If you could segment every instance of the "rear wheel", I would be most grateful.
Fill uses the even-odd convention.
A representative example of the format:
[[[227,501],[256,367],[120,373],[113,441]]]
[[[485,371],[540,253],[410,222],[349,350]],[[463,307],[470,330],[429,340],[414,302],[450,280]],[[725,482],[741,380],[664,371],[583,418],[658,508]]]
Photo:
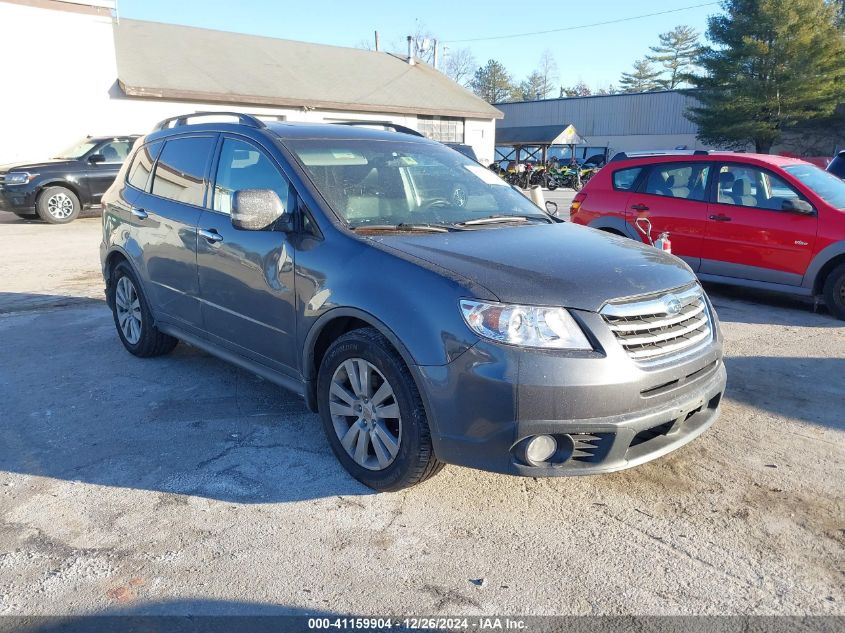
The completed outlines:
[[[825,304],[834,316],[841,320],[845,320],[845,263],[838,266],[831,271],[826,278],[823,290]]]
[[[328,349],[321,364],[318,377],[318,408],[327,438],[337,458],[351,475],[369,487],[381,491],[394,491],[420,483],[437,473],[443,466],[434,455],[430,432],[421,398],[409,370],[388,340],[375,329],[365,328],[350,332],[336,340]]]
[[[179,340],[159,331],[154,323],[148,302],[132,269],[126,262],[121,262],[115,267],[110,285],[110,302],[113,307],[113,315],[118,335],[125,348],[134,355],[141,357],[152,357],[166,354],[173,351]]]
[[[62,224],[70,222],[78,217],[81,207],[78,197],[69,188],[59,186],[45,188],[39,196],[36,205],[36,209],[40,218],[46,222],[53,224]]]

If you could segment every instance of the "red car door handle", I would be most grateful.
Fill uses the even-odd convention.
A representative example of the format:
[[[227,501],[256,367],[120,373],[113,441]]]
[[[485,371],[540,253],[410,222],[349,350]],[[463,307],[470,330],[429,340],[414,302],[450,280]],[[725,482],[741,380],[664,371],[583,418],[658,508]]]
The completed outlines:
[[[649,210],[649,206],[642,204],[635,204],[631,206],[632,211],[633,210],[640,211],[644,211]]]
[[[726,222],[731,221],[732,218],[728,216],[719,214],[720,215],[710,215],[708,219],[719,222]]]

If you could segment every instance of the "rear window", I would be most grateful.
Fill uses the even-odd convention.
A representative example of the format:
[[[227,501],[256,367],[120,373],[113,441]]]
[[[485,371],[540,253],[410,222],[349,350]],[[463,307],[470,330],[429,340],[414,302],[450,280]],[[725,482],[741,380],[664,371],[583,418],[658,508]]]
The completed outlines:
[[[206,169],[212,153],[216,139],[212,137],[185,137],[167,141],[157,163],[153,179],[152,194],[184,203],[199,206],[203,205]]]
[[[640,167],[631,168],[618,170],[613,173],[613,187],[617,190],[628,190],[632,189],[636,180],[643,168]]]
[[[828,172],[822,170],[814,165],[806,164],[784,166],[784,170],[797,179],[832,206],[838,209],[845,209],[845,182]]]
[[[146,191],[148,186],[149,180],[153,165],[163,143],[161,141],[145,145],[138,150],[135,156],[126,181],[132,186],[141,190]]]

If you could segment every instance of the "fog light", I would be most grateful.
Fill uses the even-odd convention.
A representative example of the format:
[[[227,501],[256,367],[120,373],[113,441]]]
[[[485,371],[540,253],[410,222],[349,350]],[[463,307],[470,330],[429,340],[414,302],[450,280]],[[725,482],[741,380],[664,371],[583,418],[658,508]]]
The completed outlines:
[[[557,444],[554,438],[548,435],[540,435],[534,437],[527,443],[525,455],[529,461],[535,464],[547,461],[557,451]]]

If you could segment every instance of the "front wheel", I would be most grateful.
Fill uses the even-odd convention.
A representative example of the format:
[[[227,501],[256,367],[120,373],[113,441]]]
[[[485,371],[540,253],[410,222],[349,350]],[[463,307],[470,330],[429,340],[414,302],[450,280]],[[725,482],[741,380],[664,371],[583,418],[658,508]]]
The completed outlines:
[[[840,264],[829,273],[825,281],[823,291],[825,304],[834,316],[841,320],[845,320],[845,264]]]
[[[329,444],[340,462],[353,477],[369,487],[379,491],[394,491],[415,485],[435,475],[443,466],[434,455],[430,432],[421,398],[409,369],[387,339],[373,328],[362,328],[348,333],[337,339],[328,349],[322,361],[318,376],[318,409]]]
[[[81,207],[79,199],[71,190],[61,186],[55,186],[44,189],[38,197],[36,204],[37,215],[44,221],[53,224],[63,224],[71,222],[78,217]]]

